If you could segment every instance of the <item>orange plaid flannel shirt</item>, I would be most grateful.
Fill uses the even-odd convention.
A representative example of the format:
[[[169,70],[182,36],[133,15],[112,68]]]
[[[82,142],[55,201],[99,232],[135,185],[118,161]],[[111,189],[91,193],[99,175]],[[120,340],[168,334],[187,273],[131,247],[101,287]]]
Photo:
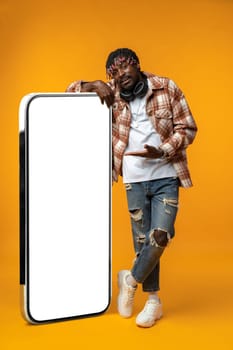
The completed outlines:
[[[180,180],[181,186],[186,187],[192,186],[192,183],[187,163],[186,147],[193,142],[197,131],[197,127],[192,115],[189,107],[184,95],[177,85],[170,79],[144,72],[150,81],[152,87],[148,90],[147,97],[146,112],[154,127],[161,137],[162,142],[159,147],[165,152],[167,158],[173,165]],[[108,84],[114,90],[115,98],[112,108],[113,115],[112,130],[113,171],[113,180],[117,182],[119,174],[121,174],[122,160],[128,141],[130,129],[131,115],[129,104],[120,98],[120,91],[112,79]],[[81,91],[81,81],[75,81],[75,91]],[[71,84],[68,89],[73,86]]]

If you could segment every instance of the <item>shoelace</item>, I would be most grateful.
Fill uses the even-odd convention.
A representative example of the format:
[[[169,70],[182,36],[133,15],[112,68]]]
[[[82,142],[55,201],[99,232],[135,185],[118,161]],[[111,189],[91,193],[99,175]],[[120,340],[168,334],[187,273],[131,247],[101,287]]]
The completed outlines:
[[[127,292],[127,299],[125,301],[125,305],[131,305],[133,303],[135,291],[134,289],[128,289]]]

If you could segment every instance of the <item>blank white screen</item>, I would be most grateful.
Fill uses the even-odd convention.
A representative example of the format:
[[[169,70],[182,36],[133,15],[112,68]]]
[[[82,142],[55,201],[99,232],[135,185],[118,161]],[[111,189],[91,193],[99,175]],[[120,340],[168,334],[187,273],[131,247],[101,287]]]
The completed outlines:
[[[110,121],[108,108],[100,103],[99,98],[95,95],[88,96],[80,94],[75,96],[38,96],[30,102],[28,112],[28,137],[29,223],[28,229],[29,233],[29,309],[32,317],[39,321],[97,313],[101,312],[107,307],[109,300],[109,230],[110,222],[109,218],[110,144],[109,135]]]

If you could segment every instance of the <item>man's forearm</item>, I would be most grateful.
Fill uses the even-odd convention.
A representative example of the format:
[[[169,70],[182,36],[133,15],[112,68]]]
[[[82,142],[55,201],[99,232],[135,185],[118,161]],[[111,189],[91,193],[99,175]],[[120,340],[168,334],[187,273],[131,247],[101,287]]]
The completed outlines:
[[[81,87],[80,91],[83,92],[95,92],[96,90],[96,84],[95,84],[96,82],[95,81],[91,82],[87,82],[83,81],[81,83]]]
[[[104,82],[100,80],[96,80],[91,82],[81,81],[83,80],[78,80],[70,84],[66,90],[66,92],[96,92],[100,98],[101,102],[102,103],[106,102],[107,106],[109,107],[113,104],[114,100],[114,94],[111,88]]]

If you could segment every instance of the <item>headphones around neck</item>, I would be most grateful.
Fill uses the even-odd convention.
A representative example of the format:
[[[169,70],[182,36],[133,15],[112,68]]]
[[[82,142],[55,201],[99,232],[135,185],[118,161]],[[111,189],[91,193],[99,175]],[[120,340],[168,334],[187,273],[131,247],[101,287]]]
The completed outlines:
[[[141,98],[145,96],[148,90],[148,84],[147,79],[143,79],[138,82],[132,90],[121,90],[120,93],[120,97],[126,101],[126,102],[130,102],[134,100],[137,97]]]

